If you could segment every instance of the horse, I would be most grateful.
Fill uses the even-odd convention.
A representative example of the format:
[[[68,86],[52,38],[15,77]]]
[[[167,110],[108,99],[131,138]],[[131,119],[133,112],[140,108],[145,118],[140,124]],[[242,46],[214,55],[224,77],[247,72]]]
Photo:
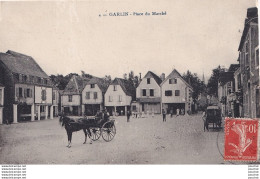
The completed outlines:
[[[92,125],[93,127],[93,121],[90,119],[81,119],[72,119],[66,116],[62,115],[60,115],[60,117],[59,122],[62,127],[65,127],[67,133],[68,139],[68,145],[66,147],[70,148],[71,147],[72,133],[78,131],[83,130],[83,131],[85,135],[85,140],[83,144],[86,144],[87,140],[87,137],[88,135],[91,141],[90,142],[91,145],[92,143],[90,128]]]

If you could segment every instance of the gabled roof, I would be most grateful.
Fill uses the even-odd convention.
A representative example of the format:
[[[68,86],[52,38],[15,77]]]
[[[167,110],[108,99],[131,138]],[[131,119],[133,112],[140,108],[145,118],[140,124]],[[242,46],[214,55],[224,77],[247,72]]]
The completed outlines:
[[[231,64],[228,70],[230,72],[235,72],[240,66],[240,64]]]
[[[73,75],[68,83],[65,88],[63,92],[63,96],[64,95],[81,94],[82,90],[84,89],[85,85],[90,79],[88,78],[84,78],[80,76]]]
[[[127,80],[119,78],[115,78],[110,85],[120,85],[122,88],[126,95],[131,96],[134,98],[135,98],[136,89],[135,88],[133,84],[131,84],[131,82]]]
[[[222,72],[224,73],[220,73],[219,77],[219,81],[222,85],[227,83],[228,82],[233,80],[234,78],[234,72]]]
[[[165,79],[161,84],[160,86],[161,86],[171,77],[179,78],[189,87],[193,90],[192,86],[185,81],[184,79],[176,69],[174,69]]]
[[[87,85],[93,84],[97,84],[100,89],[103,93],[105,93],[109,85],[109,83],[105,80],[101,78],[95,77],[94,77],[88,81],[87,82],[84,86],[85,87]]]
[[[32,57],[19,53],[9,50],[5,53],[0,53],[0,62],[2,62],[12,73],[16,73],[21,74],[34,76],[44,78],[49,78],[48,76],[41,68]]]
[[[245,20],[243,33],[241,37],[240,43],[238,49],[238,51],[241,51],[243,47],[244,43],[246,39],[246,35],[247,36],[250,25],[250,22],[253,22],[258,24],[258,11],[257,7],[251,7],[253,8],[248,8],[247,11],[247,18]]]
[[[144,78],[149,78],[147,77],[152,76],[153,79],[154,77],[154,79],[158,85],[160,85],[162,81],[160,78],[161,77],[159,77],[154,73],[150,71],[148,71],[146,75],[145,74]]]

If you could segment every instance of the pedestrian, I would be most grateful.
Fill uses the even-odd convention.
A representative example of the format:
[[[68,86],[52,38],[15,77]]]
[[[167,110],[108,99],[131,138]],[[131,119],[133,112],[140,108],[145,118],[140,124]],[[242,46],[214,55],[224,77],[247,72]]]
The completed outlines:
[[[130,122],[130,117],[131,113],[128,109],[127,114],[127,122]]]
[[[176,117],[179,116],[180,111],[178,107],[176,110]]]
[[[173,109],[170,110],[171,118],[173,117]]]
[[[207,112],[203,111],[202,116],[202,118],[204,126],[204,133],[206,128],[208,132],[209,131],[208,126],[208,124],[206,118],[206,113]]]
[[[166,122],[166,113],[164,109],[162,111],[163,118],[163,122]]]

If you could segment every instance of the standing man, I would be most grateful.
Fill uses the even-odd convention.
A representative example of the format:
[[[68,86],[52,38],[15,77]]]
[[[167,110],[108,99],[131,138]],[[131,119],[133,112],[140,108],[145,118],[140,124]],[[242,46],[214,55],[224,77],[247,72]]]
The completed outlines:
[[[164,109],[162,111],[163,118],[163,122],[166,122],[166,113]]]
[[[127,114],[127,122],[130,122],[130,117],[131,113],[128,109]]]
[[[176,117],[179,116],[180,110],[181,109],[177,108],[176,113]]]

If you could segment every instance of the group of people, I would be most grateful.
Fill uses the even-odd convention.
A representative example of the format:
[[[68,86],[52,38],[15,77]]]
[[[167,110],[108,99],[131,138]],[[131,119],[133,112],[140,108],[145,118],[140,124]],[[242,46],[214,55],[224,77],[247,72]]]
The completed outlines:
[[[180,115],[184,115],[184,109],[181,109],[177,108],[176,111],[176,117]],[[166,122],[166,117],[167,113],[165,109],[162,109],[163,121],[164,122]],[[173,114],[173,109],[171,109],[170,112],[171,117],[173,117],[174,113]]]

